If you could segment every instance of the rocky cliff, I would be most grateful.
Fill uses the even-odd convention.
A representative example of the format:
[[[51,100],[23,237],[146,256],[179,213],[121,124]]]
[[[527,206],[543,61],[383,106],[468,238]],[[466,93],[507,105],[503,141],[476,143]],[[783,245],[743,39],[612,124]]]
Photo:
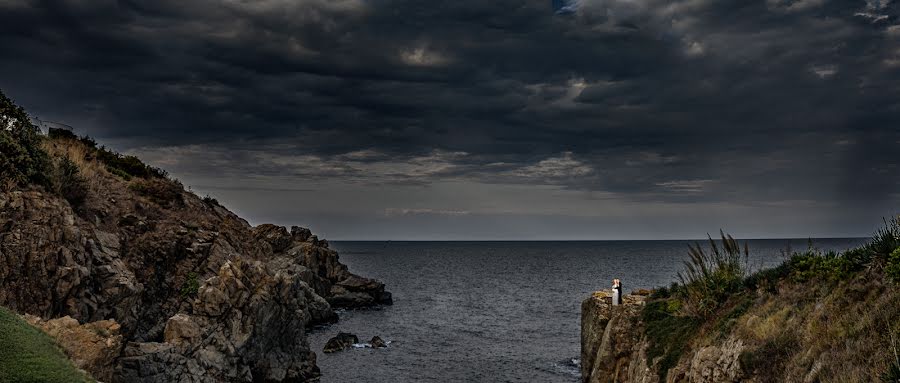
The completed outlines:
[[[211,198],[200,198],[165,176],[133,176],[101,160],[104,152],[87,142],[69,137],[44,138],[41,144],[51,161],[62,159],[75,165],[84,182],[76,201],[32,182],[6,182],[0,193],[0,304],[20,313],[32,315],[30,321],[52,334],[66,334],[62,345],[77,363],[100,380],[118,382],[297,382],[313,380],[319,375],[315,353],[310,350],[305,331],[311,326],[336,321],[335,307],[362,307],[392,302],[382,283],[350,273],[329,245],[304,228],[263,225],[253,227]]]
[[[782,266],[749,274],[717,300],[707,301],[710,314],[699,316],[686,309],[697,297],[681,284],[659,289],[648,296],[627,295],[622,306],[612,306],[609,291],[596,292],[582,303],[582,377],[584,382],[638,382],[642,383],[677,382],[900,382],[900,226],[894,220],[888,229],[880,232],[868,245],[839,254],[810,251],[793,254]],[[710,275],[718,275],[714,267],[708,270]]]

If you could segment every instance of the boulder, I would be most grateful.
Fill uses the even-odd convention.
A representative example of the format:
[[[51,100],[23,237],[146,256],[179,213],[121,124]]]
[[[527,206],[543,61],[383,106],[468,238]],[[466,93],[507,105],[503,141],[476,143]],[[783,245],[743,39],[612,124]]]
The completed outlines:
[[[88,372],[95,378],[104,381],[108,381],[112,378],[116,360],[122,347],[122,337],[119,324],[112,320],[105,320],[83,324],[68,316],[56,319],[46,320],[30,315],[25,315],[23,319],[53,337],[75,366]]]
[[[357,336],[349,333],[340,332],[335,336],[328,340],[323,349],[323,352],[328,353],[332,353],[342,351],[351,348],[355,344],[359,343],[359,340]]]

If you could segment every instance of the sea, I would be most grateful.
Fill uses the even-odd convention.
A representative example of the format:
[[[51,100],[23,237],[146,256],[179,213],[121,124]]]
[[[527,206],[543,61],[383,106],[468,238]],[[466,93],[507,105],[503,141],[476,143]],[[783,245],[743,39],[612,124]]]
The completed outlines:
[[[321,382],[580,382],[580,303],[594,291],[611,287],[612,278],[621,278],[624,291],[669,285],[676,280],[686,258],[689,244],[699,241],[661,240],[657,241],[546,241],[428,242],[422,241],[332,242],[331,247],[340,252],[340,258],[354,273],[382,281],[393,294],[394,305],[372,309],[339,311],[340,322],[314,329],[309,339],[322,374]],[[753,270],[783,263],[785,249],[804,250],[811,246],[824,251],[831,250],[842,251],[865,243],[865,238],[831,238],[827,239],[755,239],[745,241],[750,249],[749,264]],[[339,332],[350,332],[361,338],[357,347],[342,352],[327,354],[320,352],[327,340]],[[374,335],[390,343],[387,348],[374,349],[365,346]]]

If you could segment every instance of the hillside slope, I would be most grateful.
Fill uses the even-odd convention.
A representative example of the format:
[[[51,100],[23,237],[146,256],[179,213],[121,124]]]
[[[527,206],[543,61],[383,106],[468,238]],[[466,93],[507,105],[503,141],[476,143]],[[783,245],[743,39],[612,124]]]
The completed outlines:
[[[865,246],[839,254],[819,252],[813,249],[795,253],[781,266],[751,274],[738,272],[731,278],[721,278],[722,263],[710,263],[704,278],[694,279],[657,290],[648,298],[629,296],[624,306],[612,306],[607,293],[597,292],[582,304],[582,378],[587,382],[900,382],[900,225],[893,220]],[[712,281],[719,291],[694,294],[696,285]],[[699,301],[706,303],[707,310],[697,310]],[[736,283],[725,288],[727,279]]]
[[[99,380],[129,382],[310,381],[318,376],[315,354],[309,347],[305,331],[312,325],[336,321],[334,307],[360,307],[392,302],[382,283],[354,275],[339,261],[338,254],[307,229],[262,225],[253,227],[211,198],[199,198],[161,171],[143,164],[138,159],[117,154],[66,131],[51,131],[50,137],[39,136],[22,111],[0,94],[0,121],[9,128],[0,131],[0,214],[0,305],[19,313],[35,315],[45,319],[69,316],[82,324],[110,319],[119,325],[123,342],[108,342],[115,350],[96,354],[115,356],[107,363],[84,363],[88,366],[112,366],[92,373]]]

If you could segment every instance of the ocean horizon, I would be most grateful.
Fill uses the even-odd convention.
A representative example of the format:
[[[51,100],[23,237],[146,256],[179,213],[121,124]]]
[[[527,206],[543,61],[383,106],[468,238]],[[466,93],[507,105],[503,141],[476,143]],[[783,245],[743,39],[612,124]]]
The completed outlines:
[[[332,246],[352,271],[383,281],[394,296],[394,305],[373,309],[341,311],[339,323],[314,329],[310,337],[312,350],[319,352],[330,337],[339,331],[359,335],[360,347],[336,354],[318,354],[317,363],[322,371],[321,382],[380,381],[403,382],[512,382],[529,381],[552,382],[580,382],[580,304],[593,291],[608,288],[613,278],[621,278],[625,291],[664,286],[674,282],[687,257],[688,245],[706,240],[613,240],[561,241],[332,241]],[[805,250],[809,244],[823,251],[841,251],[863,244],[868,238],[783,238],[739,240],[750,248],[749,266],[752,271],[775,266],[785,259],[781,253],[787,249]],[[363,347],[375,335],[391,343],[387,349],[372,349]]]

